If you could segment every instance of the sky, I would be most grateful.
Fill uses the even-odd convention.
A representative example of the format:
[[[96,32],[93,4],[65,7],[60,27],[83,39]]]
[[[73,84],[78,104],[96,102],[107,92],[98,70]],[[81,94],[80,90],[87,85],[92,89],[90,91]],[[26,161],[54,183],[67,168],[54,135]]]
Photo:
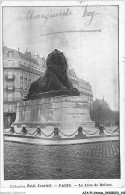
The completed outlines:
[[[87,6],[76,7],[78,6],[70,7],[3,7],[3,39],[4,43],[7,47],[12,48],[17,50],[19,48],[21,52],[25,52],[26,48],[31,52],[38,51],[41,57],[46,57],[52,50],[56,48],[63,52],[67,59],[69,66],[74,69],[78,77],[90,82],[93,92],[93,99],[105,99],[109,105],[112,110],[118,110],[118,6]]]

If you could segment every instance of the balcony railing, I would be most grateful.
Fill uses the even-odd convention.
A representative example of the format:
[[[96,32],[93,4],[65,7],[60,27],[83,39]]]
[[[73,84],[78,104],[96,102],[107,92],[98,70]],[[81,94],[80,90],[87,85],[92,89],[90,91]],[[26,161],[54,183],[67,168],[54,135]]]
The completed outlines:
[[[15,90],[15,86],[6,86],[6,90],[9,91],[14,91]]]
[[[15,79],[15,75],[14,74],[10,75],[9,74],[5,75],[6,82],[7,81],[14,81]]]

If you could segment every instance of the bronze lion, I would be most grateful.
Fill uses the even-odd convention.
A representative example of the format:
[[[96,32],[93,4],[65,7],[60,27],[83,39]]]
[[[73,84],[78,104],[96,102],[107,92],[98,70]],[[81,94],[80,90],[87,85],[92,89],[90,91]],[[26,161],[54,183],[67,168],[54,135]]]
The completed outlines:
[[[56,49],[54,51],[49,54],[46,60],[46,63],[47,67],[44,76],[42,76],[35,81],[31,83],[27,94],[23,99],[25,101],[31,99],[39,99],[44,97],[48,97],[66,95],[73,95],[77,96],[80,95],[78,89],[74,88],[72,84],[67,75],[67,70],[68,64],[67,66],[67,61],[63,53]]]

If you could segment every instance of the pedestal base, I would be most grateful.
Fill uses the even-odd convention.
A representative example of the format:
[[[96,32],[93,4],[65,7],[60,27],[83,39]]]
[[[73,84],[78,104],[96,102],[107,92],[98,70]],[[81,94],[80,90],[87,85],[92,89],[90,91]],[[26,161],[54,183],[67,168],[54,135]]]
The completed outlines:
[[[63,133],[63,131],[68,134],[72,134],[80,126],[88,128],[93,128],[95,127],[95,123],[91,121],[90,117],[89,106],[88,102],[85,101],[83,97],[77,96],[70,96],[66,97],[60,96],[59,97],[43,98],[44,99],[30,100],[25,102],[21,101],[17,106],[16,120],[13,124],[19,128],[23,125],[30,129],[28,130],[38,127],[36,126],[40,126],[40,128],[45,129],[48,133],[48,131],[52,131],[55,127],[60,129]]]

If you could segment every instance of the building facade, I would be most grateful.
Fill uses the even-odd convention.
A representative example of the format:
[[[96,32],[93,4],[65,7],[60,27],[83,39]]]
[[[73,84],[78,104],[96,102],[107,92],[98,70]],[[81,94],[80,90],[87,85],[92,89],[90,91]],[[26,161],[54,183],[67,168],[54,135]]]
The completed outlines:
[[[5,47],[3,49],[3,81],[4,107],[4,121],[5,127],[8,127],[15,120],[16,112],[16,106],[17,104],[26,93],[28,88],[29,88],[30,83],[40,77],[44,72],[46,67],[45,60],[42,58],[38,59],[42,62],[38,63],[38,62],[34,57],[33,59],[31,52],[26,51],[25,54],[24,54],[19,51]],[[39,58],[39,55],[35,57]]]
[[[89,102],[90,109],[92,108],[93,100],[93,93],[92,88],[89,82],[87,82],[84,80],[77,77],[75,72],[74,69],[68,69],[68,75],[74,87],[78,89],[82,97],[83,96],[85,100],[85,101]]]
[[[4,46],[3,49],[3,85],[4,105],[4,128],[8,128],[12,123],[15,119],[16,115],[16,108],[17,104],[26,93],[29,87],[30,83],[37,79],[38,78],[43,75],[46,69],[46,62],[44,56],[42,59],[40,56],[37,52],[32,53],[26,49],[25,53],[20,52],[18,48],[18,50],[11,49]],[[75,73],[73,69],[68,69],[68,75],[74,87],[78,88],[81,94],[85,99],[85,101],[88,101],[91,107],[93,100],[93,94],[92,89],[90,84],[84,80],[78,78]]]

